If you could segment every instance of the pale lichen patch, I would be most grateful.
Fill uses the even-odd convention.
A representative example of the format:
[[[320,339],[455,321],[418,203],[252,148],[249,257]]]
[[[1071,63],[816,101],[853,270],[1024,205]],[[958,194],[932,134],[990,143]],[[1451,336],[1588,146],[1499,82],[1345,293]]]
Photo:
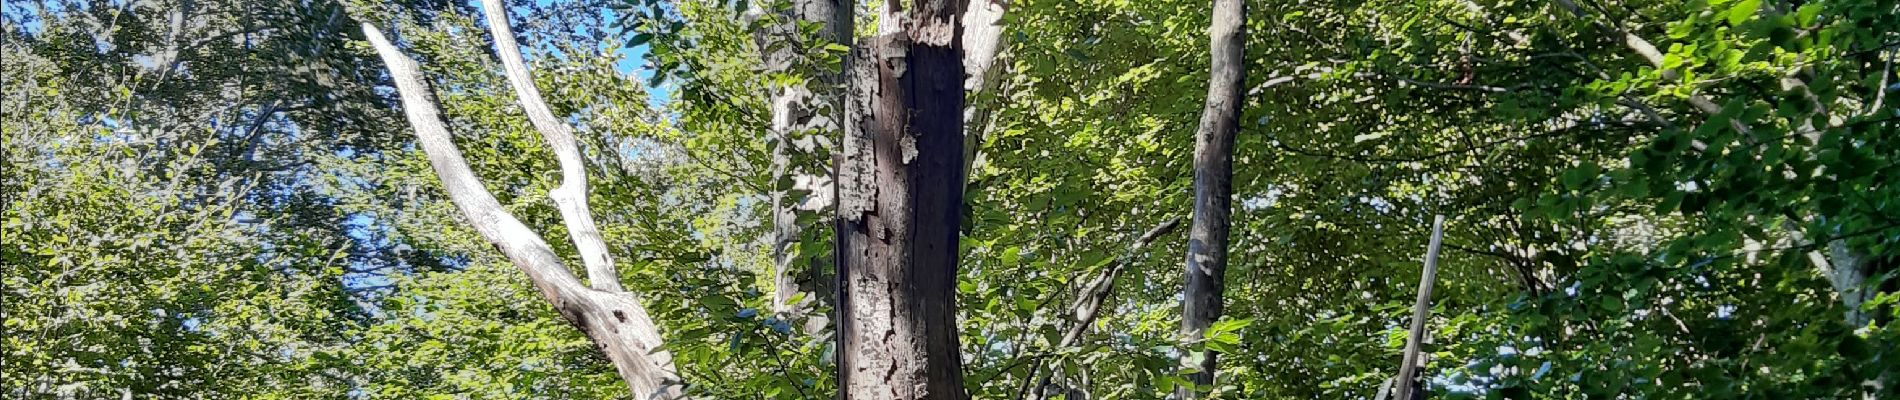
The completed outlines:
[[[900,148],[902,155],[902,163],[908,165],[918,156],[917,146],[915,137],[909,134],[901,135],[900,144]]]

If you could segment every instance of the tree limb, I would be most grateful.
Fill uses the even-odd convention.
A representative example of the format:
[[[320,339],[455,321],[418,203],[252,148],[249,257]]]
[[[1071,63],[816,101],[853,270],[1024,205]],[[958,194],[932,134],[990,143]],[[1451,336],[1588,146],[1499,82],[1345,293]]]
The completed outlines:
[[[1382,80],[1407,85],[1434,89],[1475,91],[1490,93],[1509,93],[1534,88],[1531,84],[1522,84],[1508,87],[1476,84],[1446,83],[1440,82],[1421,81],[1378,72],[1354,72],[1346,76],[1357,79],[1370,80]],[[1323,67],[1312,73],[1276,76],[1266,80],[1249,90],[1249,95],[1255,95],[1267,89],[1301,80],[1317,80],[1334,71],[1331,67]]]
[[[540,236],[505,210],[479,180],[455,145],[429,85],[422,77],[418,64],[399,50],[373,25],[366,23],[361,26],[366,38],[384,61],[401,98],[405,115],[416,131],[419,143],[450,198],[475,230],[528,276],[535,287],[561,316],[589,337],[613,364],[621,377],[640,398],[683,399],[677,375],[672,371],[670,353],[657,350],[661,343],[658,330],[641,304],[629,294],[591,289],[583,285],[563,264],[560,258]]]
[[[543,99],[524,62],[506,14],[506,7],[501,0],[483,0],[483,10],[497,51],[506,72],[507,77],[532,125],[541,133],[550,149],[555,154],[562,171],[562,183],[548,194],[556,204],[572,239],[580,253],[593,288],[609,292],[623,291],[612,257],[592,216],[588,201],[587,179],[584,162],[572,128],[554,115]]]
[[[1675,80],[1681,77],[1676,70],[1664,68],[1664,55],[1649,41],[1631,32],[1623,27],[1589,17],[1588,13],[1580,8],[1572,0],[1555,0],[1558,5],[1577,17],[1587,19],[1601,27],[1611,30],[1624,45],[1634,51],[1651,65],[1661,70],[1661,76],[1666,80]],[[1710,115],[1718,115],[1723,108],[1705,96],[1698,94],[1690,94],[1687,101],[1696,109]],[[1731,118],[1728,123],[1745,137],[1752,134],[1750,129],[1739,120]]]
[[[1099,311],[1113,293],[1115,282],[1122,271],[1150,244],[1160,237],[1173,231],[1180,226],[1181,217],[1172,217],[1147,231],[1131,243],[1124,254],[1103,270],[1080,291],[1077,298],[1077,304],[1071,309],[1072,325],[1066,330],[1055,350],[1075,346],[1099,316]],[[1051,380],[1051,375],[1043,375],[1036,387],[1036,391],[1026,398],[1041,399],[1041,388],[1048,386]],[[1033,364],[1029,372],[1031,378],[1037,376],[1043,361],[1042,356],[1033,359]]]

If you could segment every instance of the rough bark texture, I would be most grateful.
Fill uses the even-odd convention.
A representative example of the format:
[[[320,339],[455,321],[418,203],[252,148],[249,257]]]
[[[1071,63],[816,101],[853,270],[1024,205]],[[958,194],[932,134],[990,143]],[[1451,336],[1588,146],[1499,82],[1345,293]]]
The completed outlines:
[[[836,132],[839,127],[833,120],[843,110],[842,71],[819,71],[811,80],[817,85],[781,88],[772,94],[772,134],[781,141],[774,151],[772,168],[775,179],[791,179],[795,184],[790,190],[827,193],[831,190],[829,177],[797,171],[793,164],[794,152],[812,152],[819,146],[811,137],[800,138],[799,132]],[[779,189],[773,192],[774,308],[782,317],[792,320],[805,319],[805,331],[812,334],[821,330],[829,323],[821,315],[806,319],[809,312],[826,302],[829,282],[825,260],[819,257],[803,257],[809,262],[801,263],[793,247],[799,244],[805,230],[798,222],[799,212],[812,212],[829,207],[829,199],[818,196],[807,197],[802,201],[792,201],[789,190]],[[757,39],[768,72],[785,72],[792,69],[801,55],[794,52],[790,42],[797,39],[797,21],[816,23],[822,27],[820,40],[849,44],[853,29],[853,4],[836,0],[794,0],[784,22],[768,29]],[[802,300],[792,301],[801,293],[806,294]]]
[[[658,330],[642,305],[631,294],[589,288],[573,275],[541,236],[507,212],[479,180],[453,142],[429,85],[423,79],[416,62],[403,54],[372,25],[362,24],[366,37],[387,65],[402,100],[406,117],[414,127],[421,146],[451,199],[473,228],[527,275],[540,293],[561,316],[590,338],[615,367],[619,375],[639,398],[682,399],[680,380],[672,369],[670,353],[653,350],[662,344]]]
[[[1192,220],[1190,226],[1180,335],[1184,342],[1200,342],[1204,332],[1222,313],[1231,208],[1232,153],[1241,105],[1244,76],[1244,26],[1245,6],[1243,0],[1215,0],[1210,28],[1211,44],[1210,83],[1203,116],[1197,131],[1193,165],[1194,175]],[[1217,354],[1209,351],[1189,378],[1199,387],[1213,383]],[[1176,391],[1178,399],[1192,399],[1198,396],[1196,388],[1183,385]],[[1184,355],[1183,364],[1189,362]]]
[[[837,265],[840,276],[840,397],[854,400],[965,399],[956,325],[955,290],[964,177],[962,154],[963,68],[958,19],[964,5],[960,1],[923,0],[885,3],[878,35],[854,49],[849,78],[852,91],[847,106],[847,125],[838,167]]]

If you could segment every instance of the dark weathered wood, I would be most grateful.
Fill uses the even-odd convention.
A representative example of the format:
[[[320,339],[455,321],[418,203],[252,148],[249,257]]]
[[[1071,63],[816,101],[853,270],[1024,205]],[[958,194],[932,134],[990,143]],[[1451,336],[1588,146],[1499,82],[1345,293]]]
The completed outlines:
[[[882,11],[880,33],[855,48],[848,79],[853,90],[847,102],[847,125],[838,167],[838,263],[840,299],[840,397],[855,400],[965,399],[956,326],[955,295],[963,186],[963,52],[958,36],[963,1],[888,1]]]
[[[1238,126],[1245,72],[1244,67],[1245,5],[1243,0],[1214,0],[1210,29],[1211,57],[1209,86],[1203,116],[1197,131],[1193,165],[1194,175],[1192,220],[1190,226],[1180,336],[1184,342],[1201,341],[1204,332],[1222,313],[1231,209],[1232,151]],[[1209,351],[1189,378],[1197,386],[1212,384],[1218,355]],[[1197,398],[1197,388],[1184,385],[1176,391],[1178,399]]]
[[[1439,253],[1443,235],[1444,215],[1437,215],[1434,220],[1430,239],[1415,303],[1414,311],[1400,368],[1396,378],[1396,389],[1394,399],[1412,399],[1417,391],[1417,370],[1420,363],[1420,355],[1426,320],[1430,317],[1430,299],[1435,281]]]

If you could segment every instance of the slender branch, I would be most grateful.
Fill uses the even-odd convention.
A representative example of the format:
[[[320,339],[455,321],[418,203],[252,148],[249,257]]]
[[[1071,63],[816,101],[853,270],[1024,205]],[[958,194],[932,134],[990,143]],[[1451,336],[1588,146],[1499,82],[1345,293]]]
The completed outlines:
[[[1056,349],[1068,348],[1075,345],[1099,316],[1100,309],[1113,293],[1114,283],[1119,275],[1133,259],[1158,238],[1175,230],[1180,224],[1181,218],[1177,216],[1169,219],[1145,232],[1131,243],[1125,253],[1097,275],[1078,295],[1078,302],[1072,310],[1073,323],[1056,345]],[[1033,365],[1025,382],[1032,380],[1038,375],[1043,359],[1039,355],[1033,360]],[[1027,398],[1034,399],[1041,398],[1040,388],[1048,386],[1052,377],[1045,375],[1038,381],[1036,394]]]
[[[1049,352],[1031,352],[1033,353],[1020,355],[1013,358],[996,371],[980,379],[975,380],[973,386],[979,387],[999,376],[1022,365],[1026,360],[1030,360],[1046,356],[1050,354]]]
[[[1423,155],[1408,157],[1367,157],[1338,154],[1294,147],[1271,136],[1268,137],[1273,146],[1282,150],[1308,156],[1338,159],[1368,163],[1389,163],[1426,161],[1446,156],[1474,151],[1492,147],[1502,144],[1540,138],[1559,136],[1579,128],[1603,128],[1610,127],[1637,128],[1650,126],[1640,121],[1610,121],[1596,124],[1576,124],[1540,133],[1521,136],[1500,138],[1478,144],[1440,151]]]
[[[1096,278],[1089,283],[1078,298],[1079,304],[1071,311],[1075,322],[1061,340],[1057,347],[1068,347],[1074,345],[1099,316],[1099,310],[1113,293],[1114,283],[1118,276],[1145,248],[1161,236],[1171,232],[1178,228],[1181,221],[1181,217],[1173,217],[1150,229],[1130,244],[1124,255],[1114,262],[1114,264],[1100,272]]]
[[[572,239],[580,253],[593,288],[609,292],[624,291],[610,253],[592,215],[589,205],[585,163],[578,146],[572,127],[555,116],[542,97],[524,62],[506,14],[507,9],[501,0],[483,0],[483,10],[497,51],[506,72],[507,77],[531,123],[541,133],[550,149],[554,152],[562,171],[562,183],[550,191],[549,196],[556,204]]]
[[[1396,399],[1411,399],[1417,388],[1418,381],[1416,377],[1417,368],[1422,364],[1421,355],[1425,324],[1430,315],[1431,296],[1437,273],[1437,266],[1443,235],[1445,219],[1443,215],[1435,216],[1431,235],[1419,286],[1408,338],[1399,371],[1396,377],[1397,384]]]
[[[1475,91],[1489,93],[1510,93],[1538,87],[1527,83],[1507,87],[1488,85],[1422,81],[1379,72],[1354,72],[1345,76],[1352,78],[1366,80],[1380,80],[1394,82],[1405,85],[1444,90]],[[1275,76],[1266,80],[1249,90],[1248,95],[1255,95],[1267,89],[1301,80],[1318,80],[1333,72],[1333,68],[1320,68],[1315,72],[1300,74]]]
[[[1613,32],[1624,45],[1634,51],[1651,65],[1661,70],[1661,76],[1666,80],[1678,80],[1680,76],[1679,72],[1664,67],[1664,56],[1654,44],[1621,26],[1593,18],[1570,0],[1555,0],[1559,6],[1579,18],[1585,18],[1598,25]],[[1710,115],[1719,115],[1722,107],[1705,96],[1698,94],[1691,94],[1687,101],[1696,109]],[[1747,125],[1736,119],[1729,118],[1730,125],[1745,137],[1752,135],[1752,131]]]
[[[1890,52],[1883,66],[1881,74],[1881,78],[1875,89],[1874,101],[1871,102],[1865,113],[1867,116],[1886,111],[1883,108],[1888,91],[1900,90],[1900,88],[1890,87],[1893,67],[1896,55],[1900,55],[1900,52]]]
[[[555,292],[581,286],[579,281],[561,265],[560,260],[541,237],[506,211],[478,179],[453,141],[438,108],[431,88],[421,77],[418,64],[390,43],[377,28],[366,23],[363,28],[366,37],[388,66],[392,78],[402,99],[404,111],[417,134],[421,146],[451,199],[468,218],[471,225],[519,266],[546,292]]]

